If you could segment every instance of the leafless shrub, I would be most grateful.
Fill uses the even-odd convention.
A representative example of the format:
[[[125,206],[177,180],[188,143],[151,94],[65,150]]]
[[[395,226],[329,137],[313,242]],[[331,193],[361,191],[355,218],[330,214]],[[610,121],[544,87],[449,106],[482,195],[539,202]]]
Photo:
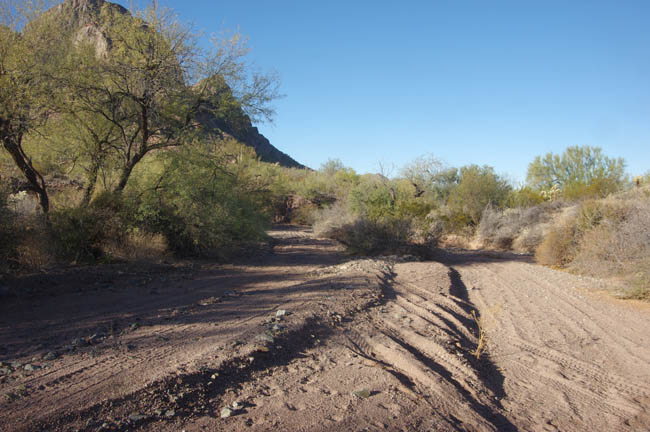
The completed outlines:
[[[577,254],[571,264],[572,269],[583,274],[602,277],[613,276],[623,276],[639,288],[636,297],[649,296],[650,290],[650,198],[640,200],[612,200],[604,203],[608,206],[609,214],[604,215],[597,225],[592,229],[585,232],[580,241]]]
[[[331,235],[336,229],[338,229],[344,225],[353,223],[357,218],[349,212],[346,204],[342,201],[337,201],[336,203],[329,207],[319,210],[314,216],[313,230],[316,235],[327,237]]]
[[[542,204],[526,208],[516,208],[501,210],[488,206],[484,212],[477,230],[477,237],[483,245],[505,250],[513,249],[523,252],[532,252],[541,242],[543,229],[550,220],[555,209],[547,204]]]

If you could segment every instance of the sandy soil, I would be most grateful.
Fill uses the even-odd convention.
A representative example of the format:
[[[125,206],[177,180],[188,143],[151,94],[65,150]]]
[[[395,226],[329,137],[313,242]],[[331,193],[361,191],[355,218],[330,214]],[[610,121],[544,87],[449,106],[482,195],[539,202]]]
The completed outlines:
[[[349,259],[332,242],[313,238],[307,231],[282,226],[271,233],[278,240],[274,251],[233,265],[125,266],[62,270],[55,274],[0,281],[6,294],[0,301],[0,431],[156,431],[271,430],[302,431],[384,430],[491,431],[650,431],[650,308],[644,304],[619,301],[599,293],[604,283],[532,265],[521,256],[473,252],[443,252],[434,263],[393,258]],[[479,359],[475,358],[481,326],[487,346]]]

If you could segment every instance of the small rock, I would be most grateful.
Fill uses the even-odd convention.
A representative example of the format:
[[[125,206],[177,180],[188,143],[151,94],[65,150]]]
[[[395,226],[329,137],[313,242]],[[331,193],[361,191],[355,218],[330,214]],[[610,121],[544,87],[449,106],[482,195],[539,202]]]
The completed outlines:
[[[281,309],[276,312],[276,317],[283,317],[289,314],[288,313],[286,310]]]
[[[139,414],[132,414],[129,416],[129,420],[132,422],[138,422],[143,420],[147,417],[146,416]]]
[[[133,323],[129,326],[130,331],[131,330],[132,331],[137,330],[140,326],[140,324],[136,322],[135,322]]]
[[[266,333],[263,333],[259,335],[257,337],[258,341],[259,340],[266,343],[272,344],[276,341],[275,340],[273,336]]]
[[[230,408],[226,407],[224,407],[221,411],[220,415],[222,419],[223,418],[227,418],[232,416],[233,412]]]
[[[86,340],[91,344],[96,343],[97,343],[102,339],[104,338],[104,334],[100,333],[95,333]]]
[[[47,361],[49,361],[57,359],[59,356],[56,352],[52,351],[49,352],[43,356],[43,359]]]
[[[277,324],[275,324],[274,326],[273,324],[272,330],[275,331],[279,331],[283,330],[284,327],[281,326]]]
[[[361,390],[354,391],[353,394],[358,397],[364,399],[366,399],[370,397],[371,396],[371,392],[367,389],[359,389]]]
[[[37,370],[41,367],[30,364],[26,364],[23,368],[24,368],[24,370],[32,372]]]
[[[233,410],[237,411],[242,409],[244,406],[243,404],[238,401],[233,401],[231,405],[232,410]]]
[[[220,375],[217,373],[215,373],[211,375],[211,379],[213,380],[218,379],[216,378]]]
[[[11,369],[7,367],[2,367],[4,368],[0,368],[0,375],[9,375],[12,371]]]
[[[248,357],[247,359],[250,364],[252,364],[255,360],[255,358],[251,356],[252,357]]]
[[[170,418],[174,417],[176,415],[175,410],[171,409],[165,412],[165,417]]]

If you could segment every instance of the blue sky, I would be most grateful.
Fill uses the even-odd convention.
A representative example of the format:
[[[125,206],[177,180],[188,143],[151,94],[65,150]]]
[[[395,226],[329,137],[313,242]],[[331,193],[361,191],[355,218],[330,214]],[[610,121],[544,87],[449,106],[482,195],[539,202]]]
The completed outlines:
[[[561,152],[569,145],[601,146],[607,155],[624,157],[631,175],[650,171],[650,1],[402,1],[263,1],[241,0],[224,2],[164,0],[160,3],[176,10],[181,19],[208,33],[237,28],[250,38],[251,58],[261,70],[278,70],[285,98],[278,101],[276,123],[258,125],[274,145],[314,169],[329,158],[337,158],[360,172],[376,172],[379,164],[400,166],[422,154],[433,154],[450,165],[487,164],[516,180],[524,180],[527,165],[536,155]]]

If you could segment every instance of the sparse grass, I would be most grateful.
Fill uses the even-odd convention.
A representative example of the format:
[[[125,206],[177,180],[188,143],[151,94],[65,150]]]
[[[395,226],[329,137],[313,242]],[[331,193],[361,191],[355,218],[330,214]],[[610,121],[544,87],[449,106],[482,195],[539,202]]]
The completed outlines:
[[[484,314],[479,314],[477,310],[473,310],[471,314],[476,324],[476,331],[477,343],[476,348],[470,352],[477,360],[480,360],[481,356],[485,353],[488,348],[490,340],[490,333],[493,329],[497,317],[500,312],[502,305],[498,304],[486,310]]]
[[[478,360],[480,360],[481,356],[486,349],[488,344],[488,337],[485,320],[474,309],[472,312],[472,316],[474,320],[477,327],[477,345],[475,349],[470,353]]]

